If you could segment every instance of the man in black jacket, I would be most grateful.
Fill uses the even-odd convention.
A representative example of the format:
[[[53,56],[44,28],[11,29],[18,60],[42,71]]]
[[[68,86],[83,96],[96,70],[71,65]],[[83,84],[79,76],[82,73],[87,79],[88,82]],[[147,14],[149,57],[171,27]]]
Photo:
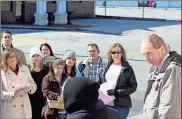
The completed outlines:
[[[65,110],[69,113],[67,117],[63,118],[66,119],[120,119],[120,117],[119,113],[115,110],[111,108],[106,106],[102,101],[98,99],[98,90],[100,87],[99,83],[96,82],[92,80],[90,80],[84,77],[76,77],[68,79],[64,86],[63,95]]]

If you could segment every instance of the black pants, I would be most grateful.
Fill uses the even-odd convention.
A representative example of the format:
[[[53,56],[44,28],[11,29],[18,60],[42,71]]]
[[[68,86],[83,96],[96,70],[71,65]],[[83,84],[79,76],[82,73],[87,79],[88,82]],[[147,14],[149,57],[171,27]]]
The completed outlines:
[[[57,119],[57,116],[53,115],[48,115],[44,118],[47,119]]]

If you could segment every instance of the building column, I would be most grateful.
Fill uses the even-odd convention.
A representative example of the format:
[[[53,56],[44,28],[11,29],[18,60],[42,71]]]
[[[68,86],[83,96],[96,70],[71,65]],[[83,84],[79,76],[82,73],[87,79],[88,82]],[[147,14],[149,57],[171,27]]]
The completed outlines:
[[[67,17],[66,4],[66,0],[58,0],[56,3],[56,12],[54,13],[55,19],[54,24],[67,24]]]
[[[35,21],[34,25],[47,25],[48,23],[48,19],[47,21],[48,15],[46,12],[46,6],[47,8],[46,3],[47,5],[46,1],[42,0],[37,0],[36,3],[36,13],[34,15],[35,17]]]

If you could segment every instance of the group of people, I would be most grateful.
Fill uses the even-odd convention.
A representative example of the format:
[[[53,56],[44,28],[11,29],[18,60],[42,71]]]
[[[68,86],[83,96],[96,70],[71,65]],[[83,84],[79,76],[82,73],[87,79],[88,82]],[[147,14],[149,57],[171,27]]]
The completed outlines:
[[[76,53],[72,50],[66,50],[63,57],[61,58],[54,56],[51,46],[47,43],[43,43],[40,47],[34,47],[30,49],[30,59],[31,63],[27,65],[24,54],[23,52],[12,45],[12,34],[8,31],[3,31],[1,34],[1,72],[2,82],[1,87],[2,111],[1,118],[10,118],[15,119],[19,118],[26,119],[99,119],[103,118],[106,119],[126,119],[132,106],[132,103],[130,95],[137,90],[137,82],[133,68],[126,59],[126,54],[123,46],[119,43],[113,43],[108,52],[108,57],[107,62],[99,55],[100,51],[98,45],[95,43],[88,44],[88,57],[77,65],[76,60]],[[171,118],[181,118],[181,56],[174,51],[167,49],[169,48],[161,37],[155,34],[153,34],[144,38],[141,44],[141,52],[148,63],[151,64],[151,69],[149,73],[147,89],[144,100],[144,118],[156,119],[158,118],[162,119]],[[106,105],[99,98],[99,93],[98,91],[102,83],[107,83],[110,88],[107,92],[107,96],[113,96],[116,98],[113,101]],[[50,108],[47,100],[64,101],[64,109]],[[52,61],[47,63],[44,62],[45,57],[53,57]]]

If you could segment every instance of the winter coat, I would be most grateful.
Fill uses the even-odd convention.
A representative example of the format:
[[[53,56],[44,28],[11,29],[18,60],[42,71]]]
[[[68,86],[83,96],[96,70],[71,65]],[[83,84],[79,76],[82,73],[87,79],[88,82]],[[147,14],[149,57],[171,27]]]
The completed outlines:
[[[32,118],[31,106],[29,98],[28,93],[32,94],[36,91],[37,87],[33,79],[27,66],[22,65],[21,68],[19,65],[19,71],[17,75],[9,68],[7,72],[5,72],[2,70],[1,69],[2,83],[1,97],[2,99],[2,108],[1,118],[7,118],[16,119],[20,118],[24,119],[28,119]],[[10,92],[15,92],[15,90],[24,86],[28,86],[30,87],[30,91],[28,92],[24,92],[24,93],[13,98],[11,97]]]
[[[86,60],[81,61],[78,65],[78,69],[81,75],[82,76],[88,78],[89,76],[89,70],[90,70],[88,58],[84,59]],[[99,68],[96,70],[99,71],[101,69],[106,67],[106,62],[100,57],[99,56],[100,59],[99,64]],[[94,79],[97,80],[99,79]]]
[[[45,118],[41,116],[41,114],[43,106],[45,106],[46,99],[43,97],[42,88],[42,82],[43,78],[47,75],[47,70],[43,69],[42,68],[39,72],[33,71],[31,71],[31,75],[35,82],[37,86],[37,89],[35,93],[33,94],[29,94],[29,96],[32,108],[32,119],[43,119]]]
[[[60,94],[60,84],[53,76],[48,74],[48,75],[45,76],[42,83],[42,89],[43,95],[46,99],[48,98],[50,100],[57,100],[57,98]],[[47,102],[46,105],[43,107],[42,114],[43,115],[46,117],[50,116],[55,118],[56,119],[58,113],[58,109],[53,109],[49,108]]]
[[[117,93],[113,96],[115,96],[114,102],[114,106],[116,106],[130,108],[132,107],[132,103],[130,95],[131,94],[135,92],[137,88],[137,83],[136,79],[135,74],[132,67],[131,67],[127,61],[126,61],[121,65],[125,68],[124,69],[123,71],[122,69],[118,77],[115,89],[114,89]],[[99,77],[97,81],[98,82],[102,84],[102,83],[106,82],[106,74],[112,63],[108,63],[108,65],[106,69],[102,69],[99,73]]]
[[[162,65],[160,69],[157,71],[153,71],[149,74],[148,79],[148,85],[144,100],[144,106],[143,110],[145,117],[145,118],[156,119],[181,119],[181,56],[179,55],[174,51],[173,52],[169,52],[169,55]]]

